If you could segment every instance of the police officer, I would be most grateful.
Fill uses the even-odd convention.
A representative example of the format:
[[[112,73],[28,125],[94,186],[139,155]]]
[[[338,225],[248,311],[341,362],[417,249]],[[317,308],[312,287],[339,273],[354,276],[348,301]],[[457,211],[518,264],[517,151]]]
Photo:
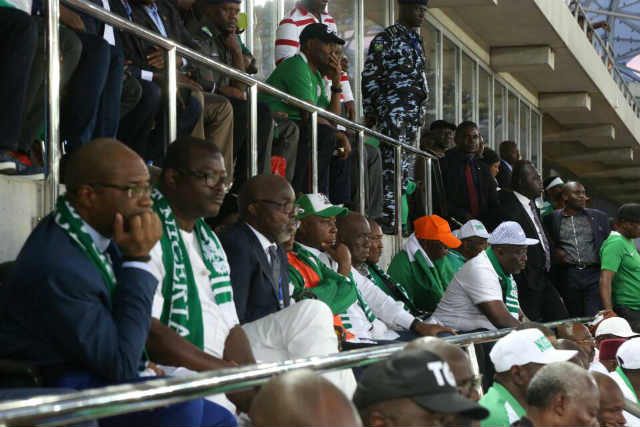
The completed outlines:
[[[366,126],[375,128],[382,133],[411,145],[415,143],[423,115],[423,106],[427,99],[429,91],[426,78],[426,62],[421,38],[416,31],[424,21],[427,10],[428,0],[399,0],[399,17],[397,23],[387,28],[375,37],[370,46],[362,75],[363,106]],[[383,161],[384,210],[381,225],[387,233],[395,231],[395,209],[394,148],[382,143],[381,150]],[[415,156],[404,154],[402,162],[404,189],[413,177]]]

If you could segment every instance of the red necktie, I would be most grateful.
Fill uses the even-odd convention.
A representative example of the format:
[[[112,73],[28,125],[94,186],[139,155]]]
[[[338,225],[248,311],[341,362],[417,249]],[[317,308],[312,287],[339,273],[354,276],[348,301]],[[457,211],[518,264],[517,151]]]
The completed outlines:
[[[470,162],[467,162],[465,168],[465,175],[467,188],[467,192],[469,200],[470,213],[473,218],[477,218],[479,214],[479,207],[478,196],[475,183],[473,177],[471,166]]]

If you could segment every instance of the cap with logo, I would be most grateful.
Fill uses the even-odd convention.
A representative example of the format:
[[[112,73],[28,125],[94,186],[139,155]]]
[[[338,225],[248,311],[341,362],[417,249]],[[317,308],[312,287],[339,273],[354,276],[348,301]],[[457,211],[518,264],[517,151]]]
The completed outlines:
[[[551,176],[544,180],[543,185],[545,190],[549,190],[554,188],[560,186],[564,185],[565,183],[561,177],[557,176]]]
[[[344,45],[346,42],[342,39],[333,31],[325,24],[319,23],[313,23],[306,26],[302,31],[299,37],[300,45],[302,45],[307,41],[312,39],[316,39],[321,41],[325,43],[332,43],[340,45]]]
[[[341,205],[333,205],[325,194],[317,193],[313,193],[311,194],[305,194],[299,197],[296,203],[301,212],[297,216],[298,219],[302,219],[311,216],[318,216],[326,218],[345,215],[350,211]]]
[[[522,366],[530,363],[547,364],[563,361],[567,361],[574,357],[578,352],[574,350],[557,350],[539,329],[523,329],[525,330],[514,331],[497,341],[490,353],[490,358],[494,365],[497,373],[506,372],[513,366]]]
[[[458,239],[463,240],[472,237],[478,237],[482,238],[487,239],[489,238],[489,234],[486,229],[484,225],[478,220],[473,219],[468,221],[459,229],[454,231],[453,233]]]
[[[493,231],[489,237],[488,242],[491,245],[505,245],[528,246],[539,244],[539,240],[527,238],[521,226],[517,222],[507,221],[502,223]]]
[[[414,221],[414,225],[415,235],[418,239],[439,241],[450,248],[456,248],[461,245],[461,241],[454,236],[447,221],[437,215],[430,215],[421,217]]]
[[[449,366],[445,361],[429,351],[418,349],[399,351],[393,355],[388,360],[369,366],[360,379],[353,400],[356,406],[360,409],[382,402],[394,399],[405,398],[412,399],[416,404],[429,411],[450,414],[460,414],[472,419],[480,420],[488,417],[488,411],[473,401],[461,395],[456,388],[456,383]]]
[[[636,370],[640,369],[640,338],[634,338],[628,340],[619,347],[616,354],[616,358],[620,367],[624,369],[632,370]]]
[[[617,337],[626,338],[639,335],[632,330],[627,320],[621,317],[611,317],[601,321],[597,327],[595,334],[595,338],[604,335],[613,335]]]

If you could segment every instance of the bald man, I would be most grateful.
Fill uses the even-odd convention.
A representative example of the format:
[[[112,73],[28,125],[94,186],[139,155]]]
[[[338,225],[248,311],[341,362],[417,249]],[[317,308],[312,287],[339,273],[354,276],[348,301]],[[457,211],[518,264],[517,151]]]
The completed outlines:
[[[31,234],[16,261],[15,274],[1,289],[0,354],[2,358],[33,362],[42,367],[45,386],[81,389],[137,380],[151,320],[150,314],[153,296],[159,280],[150,271],[149,253],[162,234],[160,220],[152,210],[148,171],[142,159],[123,144],[114,140],[96,140],[74,151],[68,161],[64,178],[68,192],[58,200],[55,211],[44,218]],[[235,425],[235,420],[228,411],[212,403],[206,407],[211,410],[205,418],[202,399],[171,407],[117,417],[123,425]]]
[[[585,354],[587,356],[589,365],[594,360],[596,343],[588,328],[582,323],[576,322],[558,327],[558,338],[562,338],[570,340],[576,343]]]
[[[221,234],[220,240],[226,253],[230,268],[230,275],[237,315],[259,362],[272,362],[298,358],[325,355],[338,352],[338,341],[333,328],[333,314],[326,304],[317,300],[306,300],[292,305],[289,289],[288,261],[281,245],[290,239],[294,230],[291,226],[295,211],[295,199],[292,187],[284,178],[276,175],[258,175],[247,181],[240,192],[238,201],[240,221]],[[349,398],[355,390],[355,381],[350,369],[326,374]]]
[[[357,427],[363,425],[355,408],[347,397],[331,383],[310,370],[299,370],[283,374],[272,379],[264,386],[254,399],[249,415],[254,427],[268,427],[272,426],[285,427],[321,426],[332,427]]]
[[[624,397],[622,392],[614,380],[609,376],[599,372],[591,372],[598,386],[600,394],[600,407],[598,417],[600,427],[623,427],[626,423],[623,412],[625,406]]]
[[[561,338],[556,341],[554,347],[560,350],[571,350],[576,352],[576,355],[572,358],[569,361],[584,369],[589,369],[589,364],[588,356],[581,348],[577,343],[568,339]]]

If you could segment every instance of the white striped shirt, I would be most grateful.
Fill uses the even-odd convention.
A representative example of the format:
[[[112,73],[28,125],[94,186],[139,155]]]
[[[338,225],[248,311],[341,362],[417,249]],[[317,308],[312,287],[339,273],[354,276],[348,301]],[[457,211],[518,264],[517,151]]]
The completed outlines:
[[[335,19],[327,13],[321,13],[320,20],[303,6],[298,3],[292,11],[280,23],[276,31],[275,52],[275,60],[277,65],[283,60],[294,55],[299,52],[300,46],[299,38],[302,31],[307,25],[314,23],[322,23],[328,26],[330,30],[338,34]],[[349,102],[354,100],[352,91],[347,73],[343,72],[341,79],[343,91],[341,99],[344,102]],[[327,89],[329,94],[331,82],[327,81]]]

